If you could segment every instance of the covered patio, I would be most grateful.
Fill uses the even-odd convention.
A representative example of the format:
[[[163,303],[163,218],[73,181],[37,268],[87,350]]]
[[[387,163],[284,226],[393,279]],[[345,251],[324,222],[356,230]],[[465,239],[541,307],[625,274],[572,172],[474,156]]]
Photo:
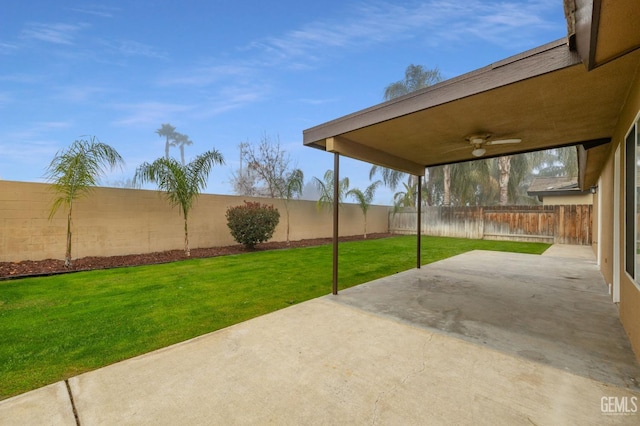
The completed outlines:
[[[304,145],[334,154],[334,250],[333,293],[338,294],[338,189],[340,156],[345,156],[418,176],[424,176],[427,167],[456,163],[570,146],[576,146],[579,166],[578,186],[580,190],[597,192],[599,179],[611,152],[613,135],[636,79],[640,55],[640,33],[637,29],[638,8],[634,0],[610,1],[564,0],[568,32],[567,37],[521,53],[460,76],[307,129],[303,133]],[[417,207],[420,218],[422,179],[418,179]],[[416,267],[420,268],[420,238],[418,238]],[[416,234],[420,235],[420,225],[416,223]]]

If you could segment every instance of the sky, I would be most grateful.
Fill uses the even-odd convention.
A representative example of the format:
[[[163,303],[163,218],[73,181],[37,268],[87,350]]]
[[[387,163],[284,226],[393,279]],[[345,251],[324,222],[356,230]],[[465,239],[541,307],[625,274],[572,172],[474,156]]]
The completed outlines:
[[[94,136],[116,149],[125,160],[125,167],[102,178],[104,186],[118,186],[132,178],[138,165],[164,156],[164,140],[154,132],[164,123],[170,123],[195,142],[184,149],[187,161],[212,148],[222,153],[226,165],[213,168],[205,193],[234,194],[231,180],[240,163],[239,143],[258,144],[263,137],[279,142],[295,166],[303,170],[306,183],[333,168],[333,154],[303,146],[303,130],[383,102],[384,87],[403,78],[405,69],[410,64],[439,69],[446,80],[565,36],[566,29],[561,0],[489,0],[363,1],[345,0],[303,1],[139,0],[90,2],[59,0],[4,1],[0,18],[0,179],[44,183],[46,168],[56,154],[76,140]],[[342,157],[340,167],[340,177],[349,177],[352,188],[366,189],[371,165]],[[392,204],[392,190],[378,189],[375,203]],[[172,148],[171,154],[179,159],[179,149]]]

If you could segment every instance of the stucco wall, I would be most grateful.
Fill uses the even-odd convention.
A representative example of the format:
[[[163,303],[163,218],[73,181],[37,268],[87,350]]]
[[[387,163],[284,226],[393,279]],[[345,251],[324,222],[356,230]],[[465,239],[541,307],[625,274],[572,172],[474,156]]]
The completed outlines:
[[[581,194],[583,195],[559,196],[547,196],[543,197],[543,205],[576,205],[593,204],[594,198],[592,194]]]
[[[613,283],[613,271],[614,267],[613,260],[613,225],[614,181],[613,177],[614,173],[613,162],[614,149],[610,154],[610,158],[605,165],[601,173],[598,190],[599,192],[598,197],[594,197],[594,211],[593,222],[601,227],[598,233],[594,227],[594,251],[597,255],[599,249],[601,254],[600,263],[601,271],[606,282]]]
[[[624,260],[624,174],[620,178],[620,187],[613,189],[619,192],[620,196],[619,216],[620,226],[619,246],[621,257],[621,262],[613,267],[619,268],[621,280],[620,287],[620,302],[619,309],[621,321],[628,335],[637,358],[640,360],[640,290],[630,277],[625,271]],[[611,154],[605,170],[608,174],[609,168],[613,168],[614,155],[616,147],[621,146],[621,164],[619,170],[624,173],[624,138],[640,110],[640,79],[637,71],[634,83],[628,95],[626,104],[621,113],[613,137]],[[603,219],[612,223],[613,219],[613,201],[607,203],[603,202],[602,209]],[[613,259],[613,248],[606,247],[606,256]],[[613,232],[606,234],[604,228],[602,235],[614,235]],[[602,268],[606,278],[608,274],[605,268]]]
[[[170,206],[162,194],[156,191],[112,188],[96,188],[87,198],[79,200],[74,206],[73,219],[72,257],[123,255],[179,249],[184,247],[183,220],[177,209]],[[48,219],[53,194],[49,184],[0,181],[0,261],[40,260],[50,258],[64,258],[66,239],[66,213],[61,208],[52,219]],[[190,248],[222,246],[236,244],[229,232],[226,222],[225,213],[228,207],[243,204],[244,200],[272,204],[280,211],[281,219],[271,241],[286,241],[286,210],[282,200],[233,196],[202,194],[195,203],[189,218]],[[332,214],[330,210],[318,211],[314,201],[290,201],[290,241],[332,236]],[[352,204],[344,204],[340,213],[340,235],[354,235],[363,233],[363,216],[359,206]],[[388,206],[371,206],[367,216],[367,233],[388,232]]]

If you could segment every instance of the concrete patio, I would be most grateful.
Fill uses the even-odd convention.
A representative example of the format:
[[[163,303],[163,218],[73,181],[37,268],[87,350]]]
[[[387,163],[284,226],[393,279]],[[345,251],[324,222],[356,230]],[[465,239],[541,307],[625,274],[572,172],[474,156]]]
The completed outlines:
[[[0,425],[55,424],[413,424],[639,424],[640,368],[630,347],[589,248],[554,246],[545,256],[475,251],[346,290],[335,296],[325,296],[173,346],[88,373],[0,402]]]

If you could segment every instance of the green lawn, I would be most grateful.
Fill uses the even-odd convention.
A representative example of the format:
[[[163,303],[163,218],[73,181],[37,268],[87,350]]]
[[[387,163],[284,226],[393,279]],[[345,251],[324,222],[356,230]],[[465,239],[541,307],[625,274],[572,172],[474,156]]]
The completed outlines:
[[[78,273],[0,282],[0,400],[5,398],[106,365],[169,345],[307,300],[330,293],[332,278],[332,246],[324,246],[260,252],[205,259],[196,259],[167,264]],[[340,287],[345,288],[415,267],[415,237],[407,236],[340,244]],[[547,248],[548,244],[504,242],[428,237],[423,237],[422,260],[424,264],[476,249],[508,251],[540,254]]]

